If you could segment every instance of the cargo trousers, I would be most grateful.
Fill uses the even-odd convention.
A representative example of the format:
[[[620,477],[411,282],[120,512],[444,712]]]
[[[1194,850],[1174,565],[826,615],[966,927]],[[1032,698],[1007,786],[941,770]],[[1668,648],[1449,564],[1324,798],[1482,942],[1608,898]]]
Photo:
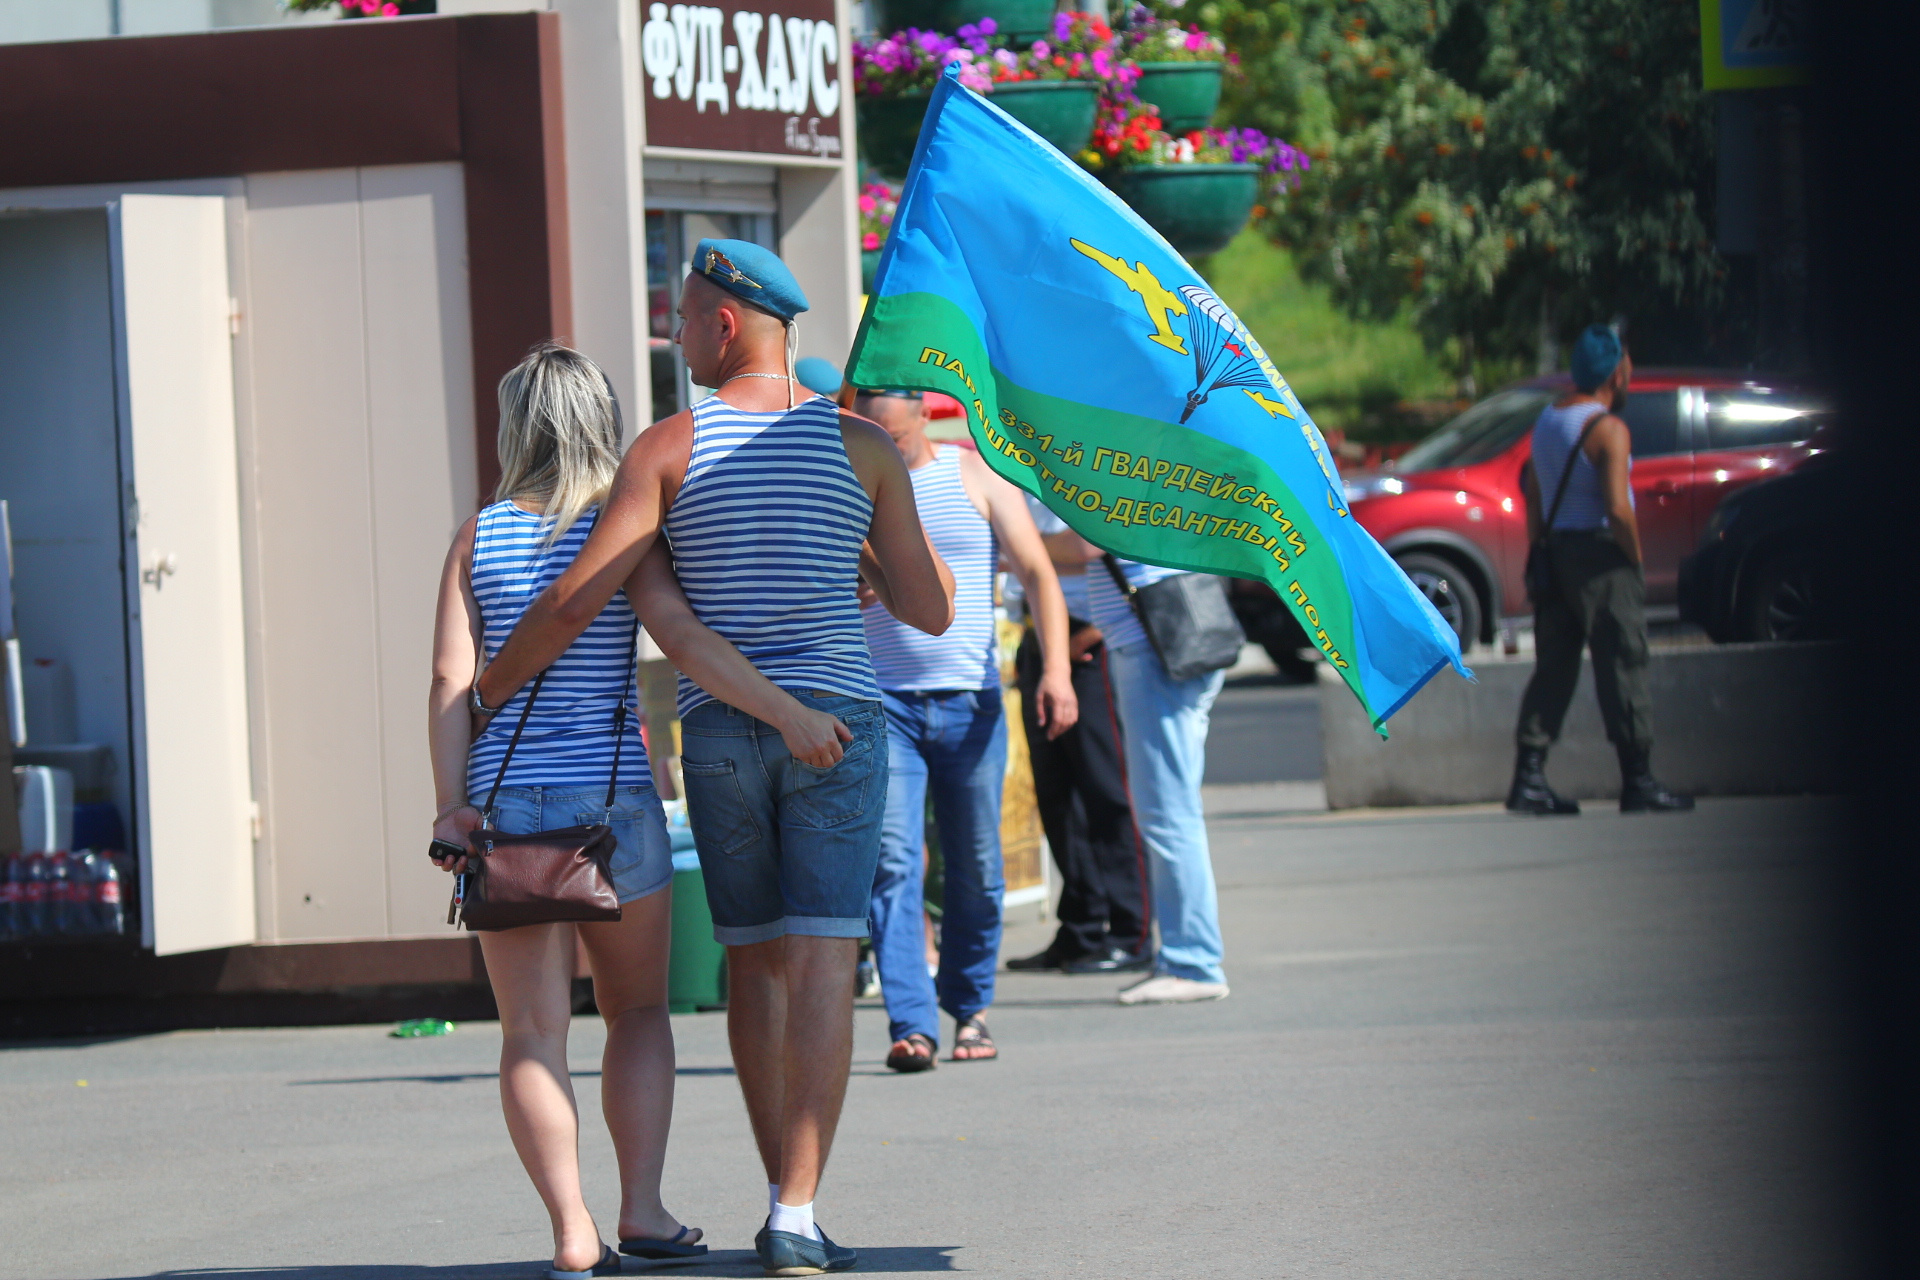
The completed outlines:
[[[1591,649],[1596,693],[1607,736],[1617,749],[1644,759],[1652,749],[1644,575],[1607,531],[1561,531],[1553,533],[1550,546],[1558,591],[1547,600],[1535,601],[1536,668],[1523,697],[1516,738],[1520,748],[1546,748],[1557,740],[1580,675],[1583,650]]]

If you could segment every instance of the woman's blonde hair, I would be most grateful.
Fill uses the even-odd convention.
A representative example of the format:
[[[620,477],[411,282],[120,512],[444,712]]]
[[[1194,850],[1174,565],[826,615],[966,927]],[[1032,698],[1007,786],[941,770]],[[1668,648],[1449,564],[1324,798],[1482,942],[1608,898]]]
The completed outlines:
[[[500,417],[496,448],[502,472],[494,501],[518,498],[540,501],[548,525],[541,549],[549,548],[589,507],[605,500],[620,460],[621,430],[619,409],[606,376],[593,361],[571,348],[552,342],[541,344],[501,379],[498,392]]]

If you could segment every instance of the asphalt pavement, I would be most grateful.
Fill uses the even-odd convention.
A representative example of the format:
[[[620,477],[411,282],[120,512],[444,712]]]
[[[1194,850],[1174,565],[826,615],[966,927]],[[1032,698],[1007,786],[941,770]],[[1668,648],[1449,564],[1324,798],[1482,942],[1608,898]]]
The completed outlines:
[[[1003,1057],[905,1078],[884,1071],[884,1015],[863,1006],[847,1111],[818,1212],[871,1276],[947,1271],[996,1276],[1722,1277],[1762,1280],[1829,1274],[1838,1249],[1821,1085],[1828,1032],[1817,1020],[1819,924],[1807,873],[1826,812],[1819,801],[1707,801],[1691,816],[1528,821],[1485,809],[1213,818],[1232,998],[1198,1007],[1120,1008],[1116,979],[1005,974],[992,1023]],[[497,1027],[467,1023],[443,1040],[390,1040],[384,1026],[208,1032],[0,1047],[0,1277],[95,1280],[189,1274],[280,1280],[411,1280],[539,1276],[550,1240],[541,1207],[512,1156],[496,1104]],[[708,1231],[716,1252],[685,1276],[756,1276],[749,1245],[765,1206],[718,1014],[675,1017],[681,1067],[666,1190],[671,1208]],[[610,1230],[617,1203],[609,1143],[597,1120],[597,1023],[579,1019],[571,1044],[591,1202]],[[1005,955],[1038,949],[1047,927],[1030,917],[1010,927]]]
[[[1228,679],[1211,710],[1205,780],[1208,785],[1238,785],[1319,780],[1323,771],[1320,719],[1320,692],[1317,683],[1292,684],[1277,675],[1253,674]]]

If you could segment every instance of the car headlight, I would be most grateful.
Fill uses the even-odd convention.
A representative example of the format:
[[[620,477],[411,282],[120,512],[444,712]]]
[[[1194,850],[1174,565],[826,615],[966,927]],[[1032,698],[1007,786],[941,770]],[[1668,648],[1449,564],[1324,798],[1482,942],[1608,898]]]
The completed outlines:
[[[1391,475],[1363,477],[1345,482],[1344,489],[1347,502],[1351,504],[1378,496],[1400,494],[1405,492],[1405,482],[1399,477]]]

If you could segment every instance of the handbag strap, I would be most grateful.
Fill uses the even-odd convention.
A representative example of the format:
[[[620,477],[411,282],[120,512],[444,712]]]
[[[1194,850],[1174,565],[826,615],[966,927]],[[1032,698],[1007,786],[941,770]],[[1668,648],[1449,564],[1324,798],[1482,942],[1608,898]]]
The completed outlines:
[[[1139,605],[1136,597],[1138,589],[1127,580],[1115,556],[1111,553],[1103,553],[1102,560],[1117,587],[1137,616],[1139,615]]]
[[[615,748],[604,810],[610,814],[616,797],[619,765],[623,748],[628,706],[637,666],[637,647],[639,624],[636,616],[633,635],[630,642],[629,659],[614,720]],[[489,793],[483,812],[490,824],[494,803],[547,672],[543,670],[535,679]]]
[[[490,826],[494,809],[494,803],[510,763],[546,674],[544,669],[535,679],[493,783],[483,810],[483,818]]]
[[[1608,413],[1607,408],[1603,405],[1600,412],[1589,417],[1569,454],[1552,503],[1543,526],[1541,542],[1551,537],[1554,519],[1563,500],[1572,474],[1581,455],[1585,443],[1598,421]]]
[[[1155,635],[1142,608],[1139,597],[1139,589],[1127,580],[1116,557],[1111,553],[1103,553],[1102,559],[1117,588],[1128,603],[1133,614],[1138,621],[1150,647],[1165,667],[1166,655],[1162,652],[1160,639]]]

